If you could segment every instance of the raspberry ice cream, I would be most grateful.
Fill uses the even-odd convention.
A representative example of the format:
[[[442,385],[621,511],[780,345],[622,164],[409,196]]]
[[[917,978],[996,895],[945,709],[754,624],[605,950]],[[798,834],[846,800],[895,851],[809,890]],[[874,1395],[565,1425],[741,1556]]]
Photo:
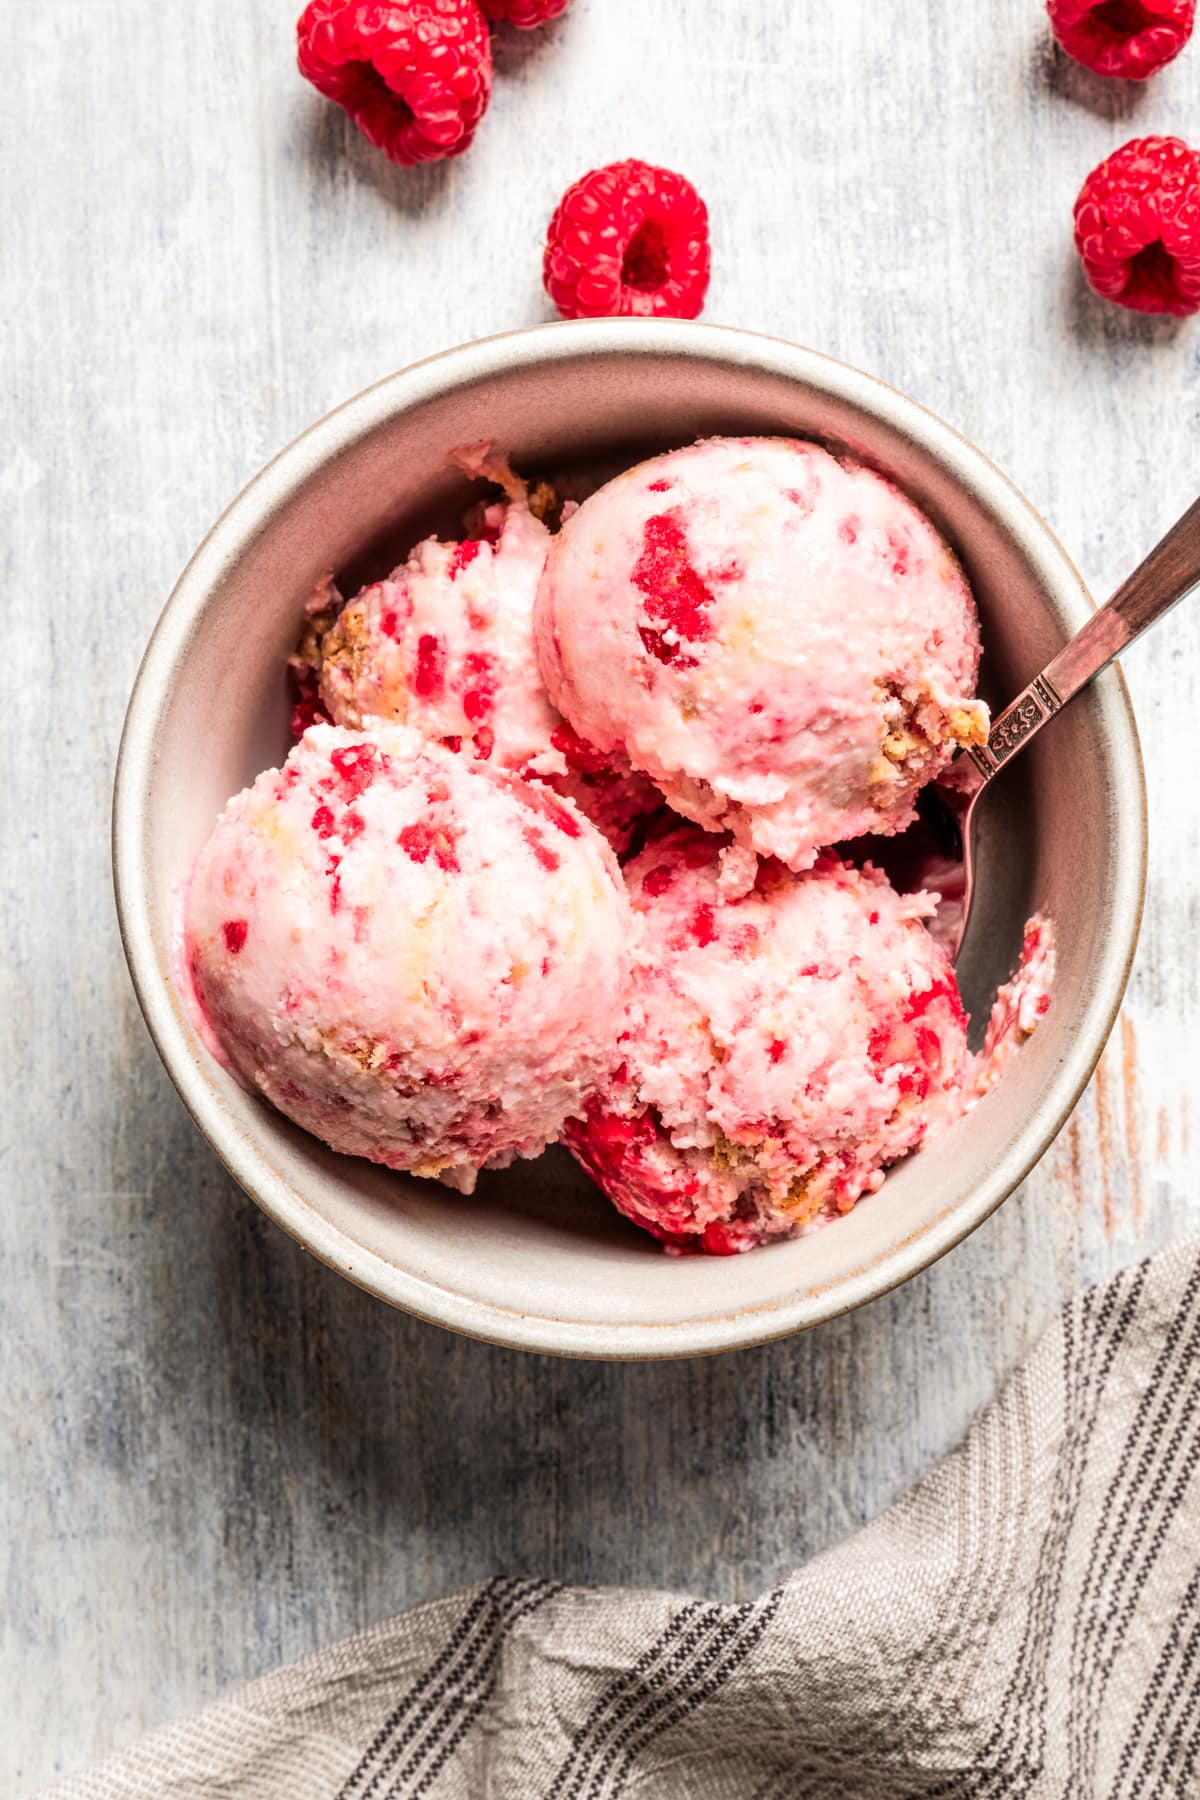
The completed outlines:
[[[531,651],[531,613],[550,542],[550,532],[523,499],[489,507],[484,516],[485,537],[447,543],[433,537],[422,542],[388,579],[367,587],[344,607],[321,643],[320,694],[335,723],[364,730],[380,720],[409,724],[425,735],[516,772],[558,772],[566,765],[552,751],[551,736],[560,721],[547,696]]]
[[[534,653],[531,614],[552,536],[530,505],[524,487],[500,463],[485,466],[505,481],[510,497],[483,510],[482,536],[457,542],[425,539],[389,578],[369,586],[338,611],[326,600],[331,620],[311,653],[319,669],[319,697],[335,722],[354,729],[372,729],[377,721],[405,723],[467,756],[544,781],[577,802],[621,852],[627,847],[635,823],[660,802],[656,789],[617,758],[600,756],[568,729],[547,696]]]
[[[994,1087],[1012,1054],[1030,1037],[1050,1007],[1057,959],[1053,922],[1037,914],[1026,925],[1020,961],[1015,973],[999,990],[993,1004],[981,1052],[973,1061],[971,1085],[980,1096]]]
[[[198,860],[185,904],[185,970],[203,1020],[236,1073],[299,1124],[335,1148],[471,1192],[479,1170],[538,1154],[613,1067],[629,966],[629,905],[612,852],[577,811],[544,788],[452,754],[405,727],[379,727],[370,738],[322,724],[309,730],[280,770],[269,770],[227,806]]]
[[[737,901],[721,902],[719,842],[685,826],[645,849],[625,870],[635,914],[633,972],[616,1073],[564,1136],[573,1153],[620,1209],[670,1246],[730,1254],[848,1211],[860,1196],[881,1186],[884,1167],[918,1146],[929,1130],[962,1110],[967,1069],[966,1023],[950,962],[924,927],[932,903],[923,895],[898,896],[881,874],[827,857],[806,874],[764,861],[754,890]]]
[[[551,699],[579,735],[603,754],[621,754],[656,782],[673,808],[711,831],[730,831],[739,846],[805,870],[826,845],[863,834],[900,832],[912,821],[914,797],[961,745],[984,738],[987,712],[973,697],[980,649],[976,610],[960,566],[932,524],[895,486],[867,468],[805,441],[741,438],[710,440],[643,463],[594,493],[565,524],[550,549],[534,615],[538,655]]]

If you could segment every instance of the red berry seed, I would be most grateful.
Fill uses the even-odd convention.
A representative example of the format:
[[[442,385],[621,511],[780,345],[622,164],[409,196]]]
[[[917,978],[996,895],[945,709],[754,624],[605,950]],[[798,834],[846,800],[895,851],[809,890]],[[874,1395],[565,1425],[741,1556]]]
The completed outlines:
[[[566,191],[550,223],[544,255],[544,284],[559,312],[566,318],[629,315],[692,318],[700,313],[709,283],[710,257],[707,209],[694,188],[680,175],[633,159],[590,172]]]
[[[1075,241],[1088,283],[1098,295],[1140,312],[1185,316],[1200,311],[1200,156],[1178,138],[1147,138],[1129,141],[1090,173],[1075,203]]]
[[[1054,38],[1071,57],[1099,75],[1143,81],[1175,58],[1192,35],[1197,0],[1047,0],[1047,9]]]
[[[475,0],[395,0],[387,6],[367,0],[310,0],[297,24],[300,72],[321,92],[348,112],[367,139],[396,163],[411,165],[456,156],[468,148],[490,99],[492,68],[489,30]]]
[[[559,17],[565,11],[570,0],[477,0],[484,14],[490,21],[507,23],[519,29],[528,30]]]

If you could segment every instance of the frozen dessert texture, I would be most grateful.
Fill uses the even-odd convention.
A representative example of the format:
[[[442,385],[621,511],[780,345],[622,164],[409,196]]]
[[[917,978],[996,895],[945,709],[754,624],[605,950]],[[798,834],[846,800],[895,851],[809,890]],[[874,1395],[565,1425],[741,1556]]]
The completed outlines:
[[[809,441],[716,438],[648,461],[609,482],[580,506],[551,544],[534,614],[538,653],[550,698],[578,735],[604,754],[620,754],[653,779],[673,809],[711,831],[730,831],[739,845],[802,871],[829,845],[861,834],[901,832],[912,820],[914,797],[960,746],[986,736],[986,711],[974,697],[979,653],[978,622],[972,595],[957,561],[931,522],[892,482]]]
[[[1019,969],[998,994],[981,1052],[973,1055],[951,960],[963,875],[935,834],[909,831],[919,790],[988,725],[975,691],[980,642],[973,598],[951,550],[917,507],[881,475],[808,441],[714,438],[642,464],[595,490],[529,487],[488,444],[461,448],[453,460],[500,495],[471,509],[460,541],[422,540],[394,572],[345,601],[331,575],[316,586],[293,660],[295,749],[226,807],[195,867],[183,910],[182,980],[205,1038],[244,1083],[333,1148],[471,1192],[479,1174],[562,1140],[621,1211],[672,1250],[728,1254],[818,1228],[882,1186],[885,1170],[977,1103],[1046,1011],[1054,974],[1053,928],[1031,920]]]
[[[995,1085],[1012,1054],[1030,1037],[1050,1007],[1057,957],[1053,921],[1037,914],[1026,923],[1020,962],[1012,978],[1001,986],[994,1001],[980,1055],[973,1060],[972,1087],[981,1096]]]
[[[532,613],[551,535],[523,486],[499,461],[476,470],[503,478],[508,497],[482,509],[478,536],[451,543],[428,537],[386,580],[372,584],[342,607],[321,590],[313,601],[318,627],[301,653],[299,675],[303,694],[307,668],[315,667],[321,704],[335,722],[353,729],[372,730],[378,721],[407,724],[454,751],[545,782],[580,805],[621,853],[627,849],[639,820],[661,803],[657,790],[618,756],[601,756],[567,727],[546,694],[533,648]],[[545,504],[545,490],[533,502]]]
[[[565,1134],[570,1149],[621,1211],[674,1248],[733,1253],[835,1217],[882,1184],[884,1168],[961,1111],[968,1068],[966,1023],[950,962],[924,927],[932,903],[923,895],[899,896],[880,873],[825,856],[810,872],[794,873],[776,861],[761,862],[755,887],[737,900],[721,900],[720,840],[685,825],[646,847],[625,869],[634,912],[633,972],[615,1072]]]
[[[454,749],[518,772],[560,772],[565,766],[550,742],[559,717],[550,704],[531,651],[531,613],[551,537],[546,527],[523,499],[489,506],[483,518],[483,535],[458,542],[425,539],[390,577],[366,588],[343,607],[321,643],[320,686],[322,699],[335,723],[362,730],[378,721],[407,724]]]
[[[541,786],[446,751],[407,727],[378,725],[371,736],[316,724],[287,757],[229,803],[199,857],[186,900],[184,951],[192,992],[210,1033],[241,1079],[333,1148],[471,1192],[479,1170],[540,1153],[613,1066],[629,967],[629,905],[613,853],[576,809]]]

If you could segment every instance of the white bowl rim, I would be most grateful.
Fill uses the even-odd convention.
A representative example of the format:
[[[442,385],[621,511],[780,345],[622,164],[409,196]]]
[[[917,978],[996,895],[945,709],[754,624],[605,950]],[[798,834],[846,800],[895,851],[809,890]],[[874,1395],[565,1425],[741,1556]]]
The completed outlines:
[[[1008,1153],[939,1219],[837,1283],[772,1304],[662,1324],[582,1321],[505,1309],[416,1276],[353,1240],[298,1195],[253,1144],[227,1131],[214,1086],[197,1063],[163,977],[154,939],[145,856],[147,809],[154,778],[158,728],[179,659],[222,572],[270,515],[333,456],[386,421],[445,392],[529,363],[609,354],[688,355],[781,375],[857,407],[918,444],[998,516],[1080,625],[1091,603],[1080,575],[1054,534],[1012,482],[974,445],[921,404],[852,365],[781,339],[732,327],[671,320],[603,319],[536,325],[453,347],[390,374],[328,412],[277,454],[241,491],[192,555],[160,614],[135,679],[117,757],[112,822],[114,880],[119,929],[137,997],[153,1042],[190,1115],[231,1175],[270,1218],[327,1265],[377,1297],[432,1323],[499,1345],[567,1356],[627,1361],[713,1354],[768,1342],[839,1316],[888,1292],[935,1262],[977,1228],[1028,1175],[1068,1119],[1101,1056],[1121,1004],[1137,944],[1145,889],[1147,825],[1144,773],[1135,721],[1124,679],[1115,665],[1092,688],[1124,804],[1117,812],[1111,926],[1071,1048]]]

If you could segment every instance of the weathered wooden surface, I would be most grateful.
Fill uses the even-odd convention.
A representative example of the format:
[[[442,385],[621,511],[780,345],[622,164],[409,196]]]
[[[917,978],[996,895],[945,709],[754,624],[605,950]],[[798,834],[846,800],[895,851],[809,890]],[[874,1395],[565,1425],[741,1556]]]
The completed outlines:
[[[1132,659],[1155,823],[1147,922],[1125,1017],[1089,1094],[1040,1170],[975,1239],[895,1296],[806,1338],[705,1363],[625,1367],[552,1363],[461,1341],[392,1313],[313,1263],[235,1191],[184,1116],[145,1036],[125,976],[110,903],[107,832],[110,774],[123,708],[143,642],[174,576],[210,521],[264,459],[325,408],[397,365],[453,342],[541,318],[539,235],[564,184],[592,164],[635,153],[683,168],[710,200],[715,272],[708,317],[795,337],[877,371],[952,421],[1011,472],[1103,590],[1200,488],[1200,327],[1135,320],[1088,297],[1069,254],[1070,204],[1087,168],[1133,132],[1196,129],[1200,44],[1146,92],[1104,88],[1049,53],[1037,0],[880,6],[877,0],[578,0],[558,28],[501,44],[493,110],[469,159],[414,175],[391,170],[293,74],[291,28],[298,1],[47,0],[13,15],[0,130],[4,194],[1,483],[8,667],[2,1024],[12,1056],[4,1115],[2,1410],[4,1792],[25,1791],[236,1681],[387,1613],[498,1569],[745,1594],[862,1523],[933,1463],[1074,1287],[1197,1226],[1193,1165],[1200,795],[1191,768],[1200,615],[1180,615]]]

